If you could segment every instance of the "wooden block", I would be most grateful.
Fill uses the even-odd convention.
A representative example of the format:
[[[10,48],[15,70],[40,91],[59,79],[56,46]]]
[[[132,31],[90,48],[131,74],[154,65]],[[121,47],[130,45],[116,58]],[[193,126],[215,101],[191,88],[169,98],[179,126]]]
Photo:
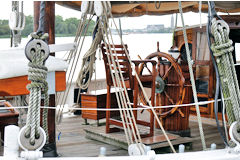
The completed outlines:
[[[29,92],[26,88],[27,84],[31,83],[30,82],[27,76],[21,76],[17,77],[4,79],[0,79],[0,96],[10,96],[25,95],[29,94]],[[60,91],[64,91],[66,88],[66,76],[64,71],[56,71],[55,74],[55,87],[57,92]]]

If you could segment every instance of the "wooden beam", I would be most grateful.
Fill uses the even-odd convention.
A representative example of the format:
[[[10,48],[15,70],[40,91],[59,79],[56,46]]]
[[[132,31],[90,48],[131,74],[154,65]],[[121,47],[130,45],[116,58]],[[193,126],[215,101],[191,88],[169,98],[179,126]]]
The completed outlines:
[[[48,44],[55,44],[55,2],[53,1],[45,1],[45,18],[44,22],[45,24],[44,28],[44,32],[49,34]],[[55,129],[55,110],[49,110],[48,115],[48,119],[49,137],[49,143],[55,143],[55,136],[56,138]],[[35,1],[34,4],[34,31],[37,31],[39,25],[40,7],[40,1]],[[49,103],[51,106],[55,106],[55,95],[50,95]],[[50,55],[55,56],[55,53],[51,53]]]
[[[77,44],[75,43],[66,43],[64,44],[49,44],[49,47],[50,53],[65,51],[70,51],[75,49]],[[12,54],[16,53],[21,54],[25,54],[25,48],[23,47],[17,47],[13,48],[10,48],[2,50],[0,50],[0,55],[5,54]]]

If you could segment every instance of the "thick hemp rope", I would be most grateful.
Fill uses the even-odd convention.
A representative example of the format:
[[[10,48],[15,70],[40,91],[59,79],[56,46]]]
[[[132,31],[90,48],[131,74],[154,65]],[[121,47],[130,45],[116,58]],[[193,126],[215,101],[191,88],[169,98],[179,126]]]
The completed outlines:
[[[239,107],[240,95],[239,87],[233,60],[232,51],[233,51],[232,40],[229,39],[229,26],[222,20],[216,20],[216,18],[212,18],[212,24],[211,28],[212,34],[214,37],[214,42],[211,47],[212,50],[216,59],[217,65],[219,70],[220,78],[222,86],[223,96],[225,100],[226,109],[228,120],[229,125],[230,125],[235,121],[236,121],[240,122],[240,111]]]
[[[79,73],[78,78],[76,82],[79,87],[79,88],[83,89],[87,89],[89,85],[90,84],[94,69],[93,65],[95,62],[96,57],[95,59],[96,52],[98,48],[98,47],[102,40],[102,36],[101,32],[97,32],[96,36],[92,43],[90,48],[85,54],[82,59],[82,64],[81,69]]]
[[[187,36],[186,31],[186,27],[184,23],[183,13],[181,3],[181,1],[179,1],[179,10],[181,17],[183,29],[184,40],[186,48],[187,58],[188,65],[190,76],[191,83],[192,85],[192,89],[193,93],[194,101],[196,104],[196,110],[198,122],[200,134],[203,150],[206,150],[206,144],[203,130],[201,118],[200,111],[198,103],[196,87],[194,77],[192,66],[191,58],[189,49],[188,44]]]
[[[27,128],[25,134],[26,137],[30,137],[30,142],[33,146],[35,142],[35,138],[38,138],[40,135],[39,131],[40,125],[40,113],[41,95],[45,96],[44,97],[44,105],[47,106],[49,105],[48,92],[48,84],[46,80],[47,74],[48,69],[46,68],[44,64],[45,60],[45,53],[37,46],[35,51],[31,51],[32,59],[29,63],[28,78],[31,82],[31,84],[27,85],[27,89],[30,91],[29,102],[29,108],[27,116],[27,120],[26,124]],[[47,143],[48,141],[48,137],[47,110],[49,109],[44,109],[43,114],[43,129],[45,130],[47,137]],[[30,35],[35,39],[45,39],[49,36],[47,34],[41,35],[43,36],[38,36],[38,35],[34,33]]]

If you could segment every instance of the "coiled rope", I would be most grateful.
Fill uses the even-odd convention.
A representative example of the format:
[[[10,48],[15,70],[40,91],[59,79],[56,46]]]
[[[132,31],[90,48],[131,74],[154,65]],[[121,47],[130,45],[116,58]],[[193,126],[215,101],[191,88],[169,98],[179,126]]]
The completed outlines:
[[[223,94],[224,99],[228,98],[230,100],[225,100],[226,110],[229,125],[230,125],[235,121],[236,121],[240,122],[240,108],[239,110],[240,94],[239,87],[233,60],[232,51],[233,51],[232,40],[229,39],[229,27],[225,21],[221,20],[216,20],[216,18],[213,18],[211,22],[212,22],[211,30],[212,34],[214,37],[214,42],[211,47],[212,50],[216,59],[221,81]]]
[[[101,32],[97,32],[95,37],[92,43],[90,48],[85,54],[82,59],[82,64],[81,69],[79,73],[78,78],[76,82],[79,88],[82,89],[87,89],[91,81],[92,75],[93,75],[95,59],[96,52],[100,43],[101,43],[102,39],[102,34]],[[98,28],[98,25],[95,26]]]

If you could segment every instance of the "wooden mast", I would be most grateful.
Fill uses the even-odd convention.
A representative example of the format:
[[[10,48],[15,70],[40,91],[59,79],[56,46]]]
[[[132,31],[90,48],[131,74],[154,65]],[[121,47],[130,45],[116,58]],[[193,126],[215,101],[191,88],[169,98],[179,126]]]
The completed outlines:
[[[55,44],[55,2],[53,1],[46,1],[45,16],[45,21],[44,32],[49,34],[48,44]],[[55,144],[56,141],[55,140],[56,135],[55,130],[55,110],[52,109],[48,111],[48,121],[49,139],[49,143],[54,144]],[[34,4],[34,31],[37,31],[39,24],[40,9],[40,5],[41,1],[35,1]],[[55,94],[51,94],[49,98],[49,106],[55,106]],[[55,56],[55,53],[51,53],[50,55]],[[48,154],[47,156],[49,156]]]

